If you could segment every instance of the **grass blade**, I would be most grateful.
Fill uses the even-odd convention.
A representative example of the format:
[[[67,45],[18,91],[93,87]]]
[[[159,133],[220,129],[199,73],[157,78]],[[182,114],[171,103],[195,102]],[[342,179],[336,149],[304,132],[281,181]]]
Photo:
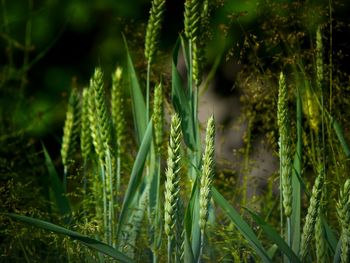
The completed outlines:
[[[173,53],[172,72],[172,102],[176,111],[179,115],[181,119],[181,125],[184,138],[186,145],[193,150],[196,146],[195,135],[194,131],[195,131],[192,106],[191,101],[191,97],[188,89],[186,90],[183,83],[181,76],[177,69],[178,58],[180,43],[179,38],[175,46]]]
[[[296,101],[297,100],[296,106],[297,116],[296,115],[297,123],[297,139],[296,152],[294,158],[292,178],[292,187],[293,191],[291,223],[291,232],[292,248],[295,253],[299,254],[300,243],[301,223],[301,184],[299,178],[301,178],[302,164],[302,157],[301,159],[302,153],[302,104],[299,90],[298,89]]]
[[[185,233],[185,262],[196,262],[194,256],[190,239],[192,230],[193,217],[194,197],[193,199],[194,193],[192,192],[191,198],[188,205],[186,210],[184,223]],[[196,180],[193,187],[197,184],[197,180]]]
[[[139,84],[134,66],[128,49],[127,42],[124,35],[123,35],[125,46],[127,58],[127,70],[128,74],[130,91],[132,106],[135,127],[137,135],[138,143],[141,144],[147,126],[146,117],[146,107],[144,98]]]
[[[322,216],[322,222],[325,232],[325,238],[327,242],[332,253],[333,254],[335,254],[337,250],[337,247],[338,241],[333,231],[328,224],[324,218]]]
[[[346,141],[344,136],[342,127],[341,127],[340,123],[331,116],[330,117],[331,125],[333,126],[333,130],[334,129],[340,143],[347,158],[350,158],[350,149]]]
[[[62,227],[46,221],[33,218],[25,216],[14,214],[5,214],[12,218],[19,221],[24,222],[43,229],[68,236],[75,240],[76,240],[88,247],[96,250],[122,262],[131,263],[133,261],[122,253],[112,247],[97,240],[88,237],[78,233]]]
[[[300,262],[297,256],[291,249],[284,240],[278,233],[275,229],[268,224],[258,215],[249,209],[245,209],[250,213],[254,220],[262,229],[271,241],[273,241],[284,254],[293,262]]]
[[[118,225],[117,237],[118,237],[126,219],[126,216],[129,209],[129,205],[130,205],[134,197],[138,187],[141,184],[142,174],[145,162],[150,149],[152,138],[152,121],[150,121],[147,128],[138,153],[135,160],[132,170],[129,182],[124,199],[122,207],[120,214]]]
[[[255,234],[251,228],[243,219],[239,214],[228,202],[219,192],[214,186],[212,189],[212,196],[215,201],[219,207],[223,210],[236,226],[237,228],[250,244],[258,255],[259,255],[263,262],[272,262],[268,255],[266,251],[263,247]]]
[[[337,244],[333,260],[333,263],[339,263],[341,259],[341,238],[338,242],[338,244]]]
[[[68,198],[66,197],[63,185],[59,178],[58,174],[55,168],[51,158],[44,144],[42,144],[44,154],[45,158],[45,162],[48,170],[49,176],[49,186],[52,191],[54,198],[54,203],[56,204],[57,208],[61,214],[62,215],[66,215],[71,213],[71,209]]]
[[[192,191],[189,203],[187,208],[185,220],[186,232],[191,234],[190,235],[192,239],[191,240],[191,251],[193,258],[193,259],[196,263],[198,260],[199,255],[200,251],[201,235],[199,224],[200,217],[199,214],[199,194],[198,179],[196,179],[194,185],[193,183]]]

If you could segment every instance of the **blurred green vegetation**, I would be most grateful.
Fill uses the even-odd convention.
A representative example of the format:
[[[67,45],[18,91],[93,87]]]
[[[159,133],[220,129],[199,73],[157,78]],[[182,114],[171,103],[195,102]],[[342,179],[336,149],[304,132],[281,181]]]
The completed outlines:
[[[39,180],[46,172],[42,156],[37,153],[41,151],[40,140],[47,145],[56,165],[60,168],[59,149],[69,92],[74,84],[80,88],[87,85],[94,68],[99,65],[104,69],[107,85],[109,77],[116,66],[124,63],[125,49],[121,33],[126,35],[139,75],[145,78],[143,48],[145,31],[150,5],[150,0],[61,0],[0,0],[0,164],[1,182],[6,182],[0,188],[4,201],[0,211],[19,211],[42,216],[46,206],[45,193],[37,193],[45,183]],[[217,91],[231,94],[233,87],[239,87],[238,93],[243,104],[245,117],[251,121],[252,137],[264,133],[275,149],[277,140],[275,123],[276,79],[281,69],[302,61],[311,80],[314,73],[314,39],[317,26],[321,25],[323,31],[325,64],[329,64],[329,56],[333,55],[333,68],[327,70],[326,82],[334,84],[333,102],[337,107],[333,114],[344,126],[345,137],[349,138],[349,98],[343,95],[349,92],[349,75],[348,66],[350,50],[349,40],[344,37],[350,28],[348,14],[350,3],[329,1],[291,1],[251,0],[245,1],[213,0],[214,7],[206,49],[207,62],[204,66],[208,72],[215,60],[220,59],[218,72]],[[179,33],[183,31],[183,1],[167,1],[167,9],[161,37],[160,56],[156,66],[171,67],[167,61]],[[330,3],[333,13],[332,29],[333,33],[331,47],[329,7]],[[17,238],[9,242],[16,247],[13,251],[21,251]],[[1,233],[16,231],[16,224]],[[29,243],[30,231],[26,229],[29,233],[21,234],[21,239],[25,234]],[[329,71],[334,73],[334,79],[329,80]],[[37,234],[37,239],[41,241],[43,235]],[[171,71],[164,67],[164,74]],[[23,160],[14,158],[19,155]],[[41,198],[33,199],[36,194]],[[38,261],[44,258],[39,255]],[[20,254],[19,261],[24,258]]]

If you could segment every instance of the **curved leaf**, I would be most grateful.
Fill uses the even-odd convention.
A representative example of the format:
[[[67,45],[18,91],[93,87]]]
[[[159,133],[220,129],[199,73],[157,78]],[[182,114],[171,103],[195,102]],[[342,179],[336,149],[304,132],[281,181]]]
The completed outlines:
[[[243,219],[239,214],[228,202],[219,192],[214,186],[212,189],[212,194],[213,198],[218,205],[225,211],[227,215],[232,221],[236,226],[237,228],[241,233],[247,240],[251,245],[257,254],[259,255],[263,262],[272,262],[266,251],[263,247],[255,234],[251,228]]]
[[[24,222],[43,229],[68,236],[80,242],[86,246],[90,248],[94,249],[111,257],[122,262],[129,263],[134,262],[128,257],[122,253],[110,246],[97,240],[88,237],[78,233],[62,227],[46,221],[33,218],[25,216],[14,214],[5,214],[16,220]]]

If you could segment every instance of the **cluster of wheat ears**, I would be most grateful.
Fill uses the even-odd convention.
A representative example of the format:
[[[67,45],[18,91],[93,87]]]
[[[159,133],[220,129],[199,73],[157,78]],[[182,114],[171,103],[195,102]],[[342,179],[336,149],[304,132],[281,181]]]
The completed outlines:
[[[280,72],[277,115],[279,131],[281,229],[276,230],[254,211],[247,210],[255,225],[261,228],[269,241],[262,242],[251,226],[213,185],[215,170],[215,120],[211,116],[207,122],[205,142],[202,147],[198,117],[198,98],[202,75],[200,66],[203,53],[203,33],[210,17],[210,4],[208,0],[185,0],[184,33],[180,36],[173,53],[171,87],[170,129],[167,141],[167,155],[163,150],[165,118],[163,102],[166,96],[162,83],[151,83],[150,76],[155,57],[165,9],[165,0],[153,0],[146,32],[144,56],[147,62],[147,76],[145,85],[140,85],[130,54],[127,49],[127,62],[125,68],[117,67],[111,78],[111,88],[106,90],[102,68],[96,68],[88,86],[81,90],[73,89],[69,100],[61,149],[62,162],[64,167],[63,182],[58,176],[55,180],[54,199],[58,208],[68,225],[74,223],[73,207],[67,197],[68,189],[72,190],[67,179],[73,171],[72,159],[79,157],[83,167],[82,179],[83,191],[81,205],[75,205],[76,209],[82,209],[87,220],[95,220],[99,226],[94,239],[48,222],[15,214],[9,214],[12,218],[23,221],[54,232],[66,235],[103,254],[122,262],[133,262],[138,259],[141,231],[146,232],[151,262],[198,262],[215,260],[209,254],[207,227],[215,224],[215,216],[219,209],[234,225],[250,246],[252,256],[258,261],[267,262],[283,261],[288,262],[326,262],[331,258],[336,262],[349,263],[350,239],[350,179],[346,180],[340,192],[335,211],[339,219],[340,231],[339,239],[327,223],[323,201],[323,189],[327,174],[324,159],[324,125],[326,118],[334,129],[345,154],[349,156],[349,149],[344,139],[340,126],[324,108],[323,101],[314,98],[322,98],[323,72],[321,30],[317,30],[317,61],[316,88],[296,93],[295,98],[297,110],[296,126],[297,142],[293,145],[290,123],[288,85],[284,74]],[[317,162],[315,169],[317,176],[310,193],[306,190],[302,177],[302,154],[301,117],[303,107],[310,127],[316,138]],[[135,140],[138,150],[130,171],[123,165],[132,154],[128,150],[127,121],[125,117],[126,102],[129,98],[131,102]],[[177,67],[179,53],[184,55],[187,69],[187,84],[184,83]],[[304,191],[309,199],[305,221],[301,220],[302,200]],[[166,155],[166,165],[161,161]],[[96,260],[107,260],[100,256]],[[45,150],[48,163],[50,158]],[[80,157],[76,153],[80,148]]]

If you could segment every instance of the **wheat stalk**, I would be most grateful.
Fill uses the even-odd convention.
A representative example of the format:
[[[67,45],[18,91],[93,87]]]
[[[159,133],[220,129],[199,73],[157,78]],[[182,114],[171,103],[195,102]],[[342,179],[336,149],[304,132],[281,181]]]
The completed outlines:
[[[199,60],[200,56],[199,39],[198,34],[199,36],[199,27],[201,20],[201,9],[202,5],[200,0],[185,0],[185,13],[184,15],[185,19],[184,23],[185,25],[185,34],[190,43],[191,65],[192,77],[196,85],[199,86],[200,82],[200,69]]]
[[[350,248],[350,179],[347,179],[345,183],[343,188],[340,192],[340,196],[339,200],[337,204],[337,212],[339,220],[341,227],[341,262],[344,263],[349,262],[350,256],[349,258]]]
[[[165,227],[164,225],[165,232],[168,237],[168,262],[170,262],[172,257],[172,241],[174,237],[174,228],[176,224],[177,216],[176,218],[177,212],[179,199],[180,185],[179,187],[180,175],[180,158],[181,132],[181,123],[180,119],[176,113],[172,118],[171,123],[170,140],[169,138],[168,154],[166,175],[165,190],[165,196],[164,217]]]
[[[88,157],[91,153],[92,147],[92,141],[90,128],[89,113],[89,92],[88,88],[84,88],[82,94],[82,100],[81,121],[81,131],[80,135],[81,149],[82,156],[85,161]]]
[[[317,262],[322,263],[326,263],[327,261],[327,254],[326,256],[327,250],[324,230],[323,228],[321,214],[322,216],[321,209],[321,205],[320,205],[316,222],[315,227],[315,232],[316,250],[316,254]]]
[[[200,188],[200,195],[199,199],[200,211],[200,219],[199,224],[202,232],[204,232],[206,224],[208,217],[208,212],[209,204],[211,197],[211,187],[214,173],[215,143],[215,127],[214,118],[215,117],[211,116],[208,121],[207,125],[206,136],[206,142],[205,151],[203,157],[203,164],[201,169]]]
[[[158,153],[160,153],[161,148],[163,139],[163,88],[161,83],[156,86],[154,93],[154,98],[153,113],[152,117],[154,128],[154,135],[156,151]]]
[[[324,79],[323,60],[323,56],[322,51],[323,53],[322,35],[320,25],[317,29],[316,36],[316,72],[317,86],[320,90],[322,88],[322,84]]]
[[[76,140],[78,136],[80,128],[80,106],[79,95],[77,90],[74,87],[71,92],[66,113],[66,117],[64,125],[61,149],[61,156],[64,167],[68,167],[68,160],[69,156],[75,148],[76,144]]]
[[[95,102],[96,120],[98,127],[98,131],[100,135],[103,144],[104,150],[110,149],[111,137],[111,131],[110,120],[106,104],[105,97],[103,78],[103,74],[101,68],[97,67],[94,72],[94,74],[90,82],[90,86],[92,87],[94,96],[93,95]]]
[[[112,79],[111,102],[111,110],[112,120],[114,128],[114,132],[116,140],[117,151],[122,155],[125,151],[125,143],[124,145],[125,137],[125,130],[124,107],[124,103],[122,91],[122,77],[123,71],[121,67],[118,67],[112,75]]]
[[[292,160],[290,132],[290,125],[288,107],[288,97],[287,88],[283,72],[281,72],[279,80],[279,87],[278,106],[277,115],[279,131],[280,159],[280,173],[282,185],[283,204],[285,216],[290,218],[292,211],[292,187],[291,183],[292,167]]]
[[[313,187],[307,214],[301,238],[300,251],[300,257],[301,261],[304,261],[307,254],[312,236],[315,226],[316,220],[318,216],[319,207],[322,194],[322,189],[324,182],[325,177],[323,168],[320,166],[318,169],[318,176],[317,176]]]
[[[161,25],[165,8],[165,0],[152,0],[152,6],[150,10],[150,15],[147,26],[145,44],[145,56],[149,64],[151,64],[153,60],[161,29]]]

